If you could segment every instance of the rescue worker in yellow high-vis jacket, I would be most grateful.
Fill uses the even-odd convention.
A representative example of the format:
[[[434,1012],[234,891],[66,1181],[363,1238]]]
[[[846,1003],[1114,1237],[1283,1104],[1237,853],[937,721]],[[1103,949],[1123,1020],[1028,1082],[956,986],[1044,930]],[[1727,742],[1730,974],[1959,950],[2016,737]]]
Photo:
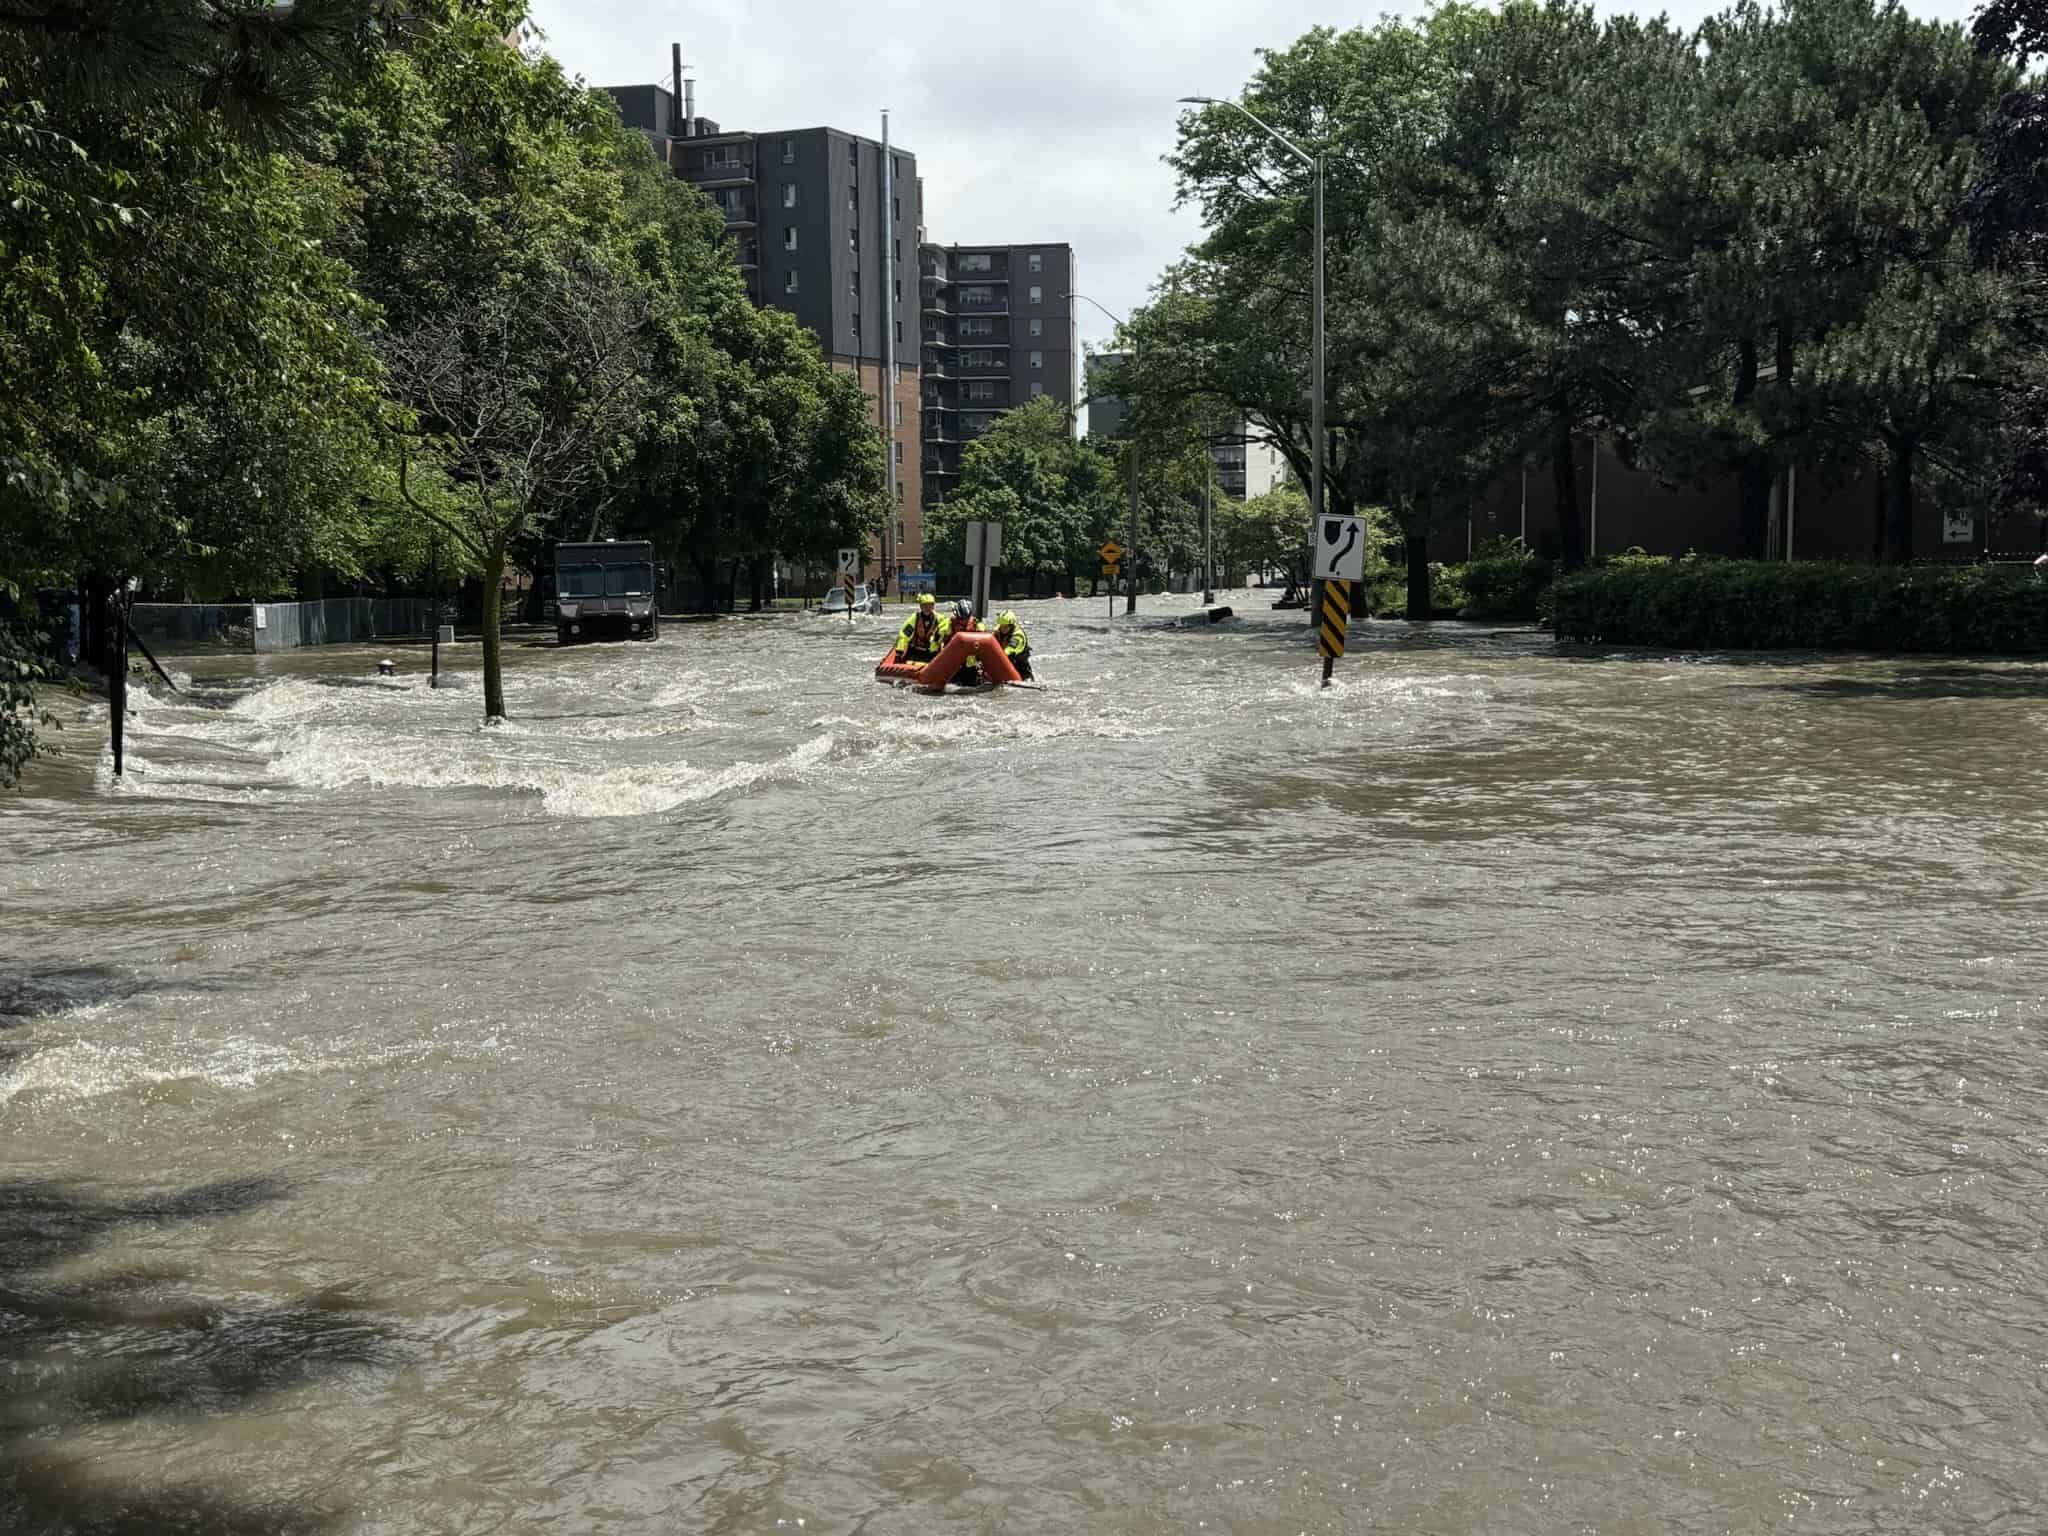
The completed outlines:
[[[935,597],[928,593],[921,595],[917,609],[901,626],[893,658],[900,663],[921,664],[934,658],[943,644]]]
[[[999,616],[993,633],[1021,678],[1029,682],[1033,675],[1030,660],[1031,649],[1027,634],[1014,611],[1004,611]]]

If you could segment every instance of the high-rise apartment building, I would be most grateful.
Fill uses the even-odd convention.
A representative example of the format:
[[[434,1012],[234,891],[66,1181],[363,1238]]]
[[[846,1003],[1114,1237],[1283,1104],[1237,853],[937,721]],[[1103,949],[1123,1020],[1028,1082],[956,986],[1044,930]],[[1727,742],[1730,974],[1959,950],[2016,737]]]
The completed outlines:
[[[920,254],[922,333],[923,490],[927,506],[943,500],[958,487],[962,449],[1007,410],[1044,396],[1057,400],[1071,419],[1080,395],[1073,300],[1074,256],[1070,245],[1049,244],[922,246]]]
[[[1285,479],[1288,465],[1279,451],[1255,435],[1249,421],[1240,414],[1209,440],[1216,490],[1222,495],[1241,501],[1269,493]],[[1121,397],[1103,391],[1100,386],[1108,370],[1127,361],[1128,353],[1096,352],[1086,356],[1087,395],[1085,400],[1089,435],[1107,439],[1122,435],[1126,405]]]
[[[917,448],[920,378],[918,251],[923,209],[914,153],[824,126],[759,133],[723,131],[717,123],[694,115],[691,101],[678,113],[672,93],[657,86],[611,88],[625,122],[643,130],[677,176],[699,188],[724,216],[750,295],[758,305],[788,311],[816,336],[829,363],[857,373],[880,428],[885,393],[896,505],[877,554],[884,572],[922,569],[923,462]],[[893,389],[885,378],[893,355]]]
[[[1276,448],[1251,434],[1250,424],[1241,416],[1234,420],[1228,431],[1211,439],[1210,450],[1215,467],[1216,485],[1218,492],[1240,501],[1264,495],[1276,488],[1286,477],[1288,464]]]

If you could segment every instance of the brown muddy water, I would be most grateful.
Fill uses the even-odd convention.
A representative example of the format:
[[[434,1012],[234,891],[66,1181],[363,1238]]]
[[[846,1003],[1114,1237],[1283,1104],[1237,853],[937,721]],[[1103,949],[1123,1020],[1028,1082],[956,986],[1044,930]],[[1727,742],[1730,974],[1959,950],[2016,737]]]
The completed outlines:
[[[1096,603],[1027,606],[1045,692],[931,700],[869,680],[892,620],[673,625],[657,644],[512,649],[509,725],[481,728],[479,691],[428,692],[417,650],[382,684],[365,649],[179,662],[191,691],[141,700],[128,779],[113,784],[88,710],[0,815],[0,1530],[277,1533],[750,1532],[2014,1532],[2048,1525],[2048,1070],[2048,667],[2015,663],[1559,654],[1530,632],[1361,625],[1335,689],[1319,692],[1304,628],[1238,593],[1241,621],[1196,632],[1165,623],[1185,598],[1110,625]]]

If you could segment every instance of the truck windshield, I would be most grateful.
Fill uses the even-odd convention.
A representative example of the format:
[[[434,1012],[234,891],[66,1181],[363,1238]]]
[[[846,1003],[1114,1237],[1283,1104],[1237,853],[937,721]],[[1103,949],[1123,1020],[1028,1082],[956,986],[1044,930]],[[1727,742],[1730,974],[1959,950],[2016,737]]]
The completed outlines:
[[[605,593],[609,595],[643,595],[652,593],[654,572],[651,563],[642,562],[606,567],[604,571]]]
[[[605,573],[602,567],[592,564],[560,567],[557,576],[557,591],[559,597],[593,597],[603,595],[605,588]]]

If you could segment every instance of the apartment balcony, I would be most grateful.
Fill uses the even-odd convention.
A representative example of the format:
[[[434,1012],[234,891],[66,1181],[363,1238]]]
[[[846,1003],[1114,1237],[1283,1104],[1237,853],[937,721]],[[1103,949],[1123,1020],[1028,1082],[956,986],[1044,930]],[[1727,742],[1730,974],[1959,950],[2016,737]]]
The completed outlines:
[[[956,312],[963,314],[1007,314],[1009,309],[1007,294],[978,295],[967,292],[964,285],[954,284],[953,303]]]
[[[952,256],[951,265],[957,282],[984,282],[1005,283],[1009,282],[1008,255],[989,253],[989,265],[985,267],[974,267],[967,264],[978,259],[978,253]]]

